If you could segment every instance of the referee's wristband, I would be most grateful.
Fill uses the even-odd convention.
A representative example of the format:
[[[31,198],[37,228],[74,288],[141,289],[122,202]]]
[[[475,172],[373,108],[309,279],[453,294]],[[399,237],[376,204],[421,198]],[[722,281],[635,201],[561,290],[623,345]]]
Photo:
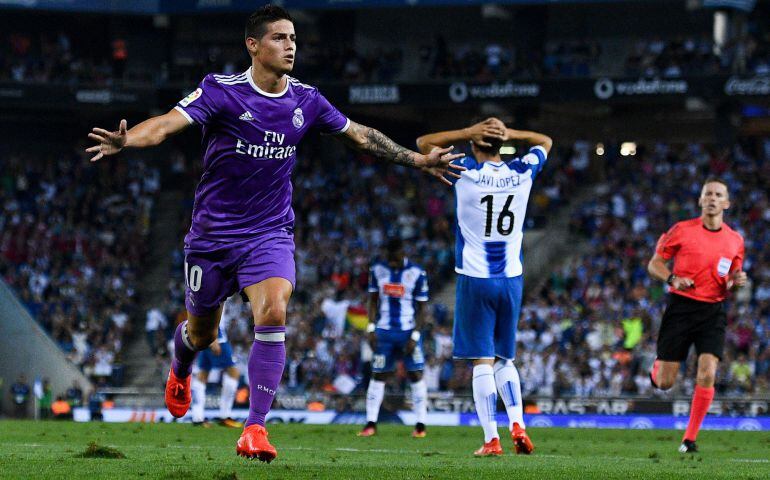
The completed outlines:
[[[419,342],[419,341],[421,337],[421,333],[417,330],[413,330],[411,334],[411,339],[415,342]]]
[[[668,286],[673,286],[673,281],[677,278],[675,274],[671,273],[666,280],[666,284],[670,285]]]
[[[375,331],[375,324],[373,323],[368,323],[366,328],[366,332],[369,333],[371,333]]]

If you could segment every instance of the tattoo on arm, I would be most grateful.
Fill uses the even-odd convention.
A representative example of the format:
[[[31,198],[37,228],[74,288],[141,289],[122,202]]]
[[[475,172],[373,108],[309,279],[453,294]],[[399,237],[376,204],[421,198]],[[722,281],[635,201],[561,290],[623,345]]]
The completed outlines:
[[[350,130],[353,138],[359,139],[351,144],[358,150],[389,161],[393,163],[413,167],[415,166],[414,152],[406,148],[401,146],[377,130],[375,129],[351,122]]]

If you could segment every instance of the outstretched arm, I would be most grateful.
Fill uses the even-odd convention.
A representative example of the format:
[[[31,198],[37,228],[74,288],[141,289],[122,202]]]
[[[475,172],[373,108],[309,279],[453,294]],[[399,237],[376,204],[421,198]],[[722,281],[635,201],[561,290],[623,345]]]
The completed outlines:
[[[91,140],[96,141],[97,145],[87,148],[86,152],[93,153],[92,162],[100,160],[102,157],[116,154],[125,148],[142,148],[154,146],[159,144],[169,137],[180,132],[189,126],[190,122],[177,110],[171,109],[168,113],[148,119],[128,130],[126,120],[121,120],[118,131],[112,132],[99,128],[95,128],[87,135]]]
[[[422,154],[408,149],[398,144],[377,130],[351,121],[350,126],[345,132],[336,136],[343,142],[357,150],[394,163],[420,169],[427,173],[436,177],[448,185],[453,185],[444,176],[444,174],[460,178],[456,171],[466,170],[463,166],[449,164],[453,159],[462,158],[463,154],[451,154],[453,147],[437,148],[426,154]]]
[[[483,147],[487,147],[491,145],[484,139],[495,138],[503,139],[506,129],[504,124],[500,120],[493,118],[490,118],[465,128],[457,130],[444,131],[423,135],[416,140],[418,150],[423,153],[428,153],[434,148],[439,147],[443,147],[461,142],[471,141]]]

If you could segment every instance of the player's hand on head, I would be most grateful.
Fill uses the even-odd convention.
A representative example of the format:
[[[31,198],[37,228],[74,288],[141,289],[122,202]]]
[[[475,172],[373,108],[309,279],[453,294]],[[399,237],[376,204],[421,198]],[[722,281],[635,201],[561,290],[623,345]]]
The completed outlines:
[[[505,140],[506,126],[498,119],[492,117],[468,127],[468,133],[472,142],[480,146],[485,147],[492,146],[484,139],[497,138],[501,140]]]
[[[124,118],[120,123],[117,131],[112,132],[99,128],[93,128],[91,133],[88,134],[88,138],[98,143],[97,145],[87,148],[86,152],[95,154],[90,160],[93,162],[100,160],[103,156],[116,154],[124,148],[127,140],[127,122]]]
[[[436,147],[432,149],[430,153],[425,156],[424,162],[422,168],[423,171],[437,178],[447,185],[451,186],[452,182],[447,179],[446,176],[454,177],[458,179],[461,178],[459,172],[466,170],[466,168],[460,165],[451,164],[453,160],[464,157],[464,154],[455,154],[451,153],[454,148],[453,145],[445,148]]]

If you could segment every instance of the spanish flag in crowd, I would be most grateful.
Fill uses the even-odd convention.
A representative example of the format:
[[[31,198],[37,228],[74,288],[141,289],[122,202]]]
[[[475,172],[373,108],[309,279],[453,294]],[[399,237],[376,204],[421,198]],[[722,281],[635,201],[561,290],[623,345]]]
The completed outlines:
[[[357,306],[352,305],[348,308],[346,317],[347,321],[350,325],[352,327],[359,330],[365,330],[367,326],[368,322],[368,316],[367,311],[365,307],[359,305]]]

